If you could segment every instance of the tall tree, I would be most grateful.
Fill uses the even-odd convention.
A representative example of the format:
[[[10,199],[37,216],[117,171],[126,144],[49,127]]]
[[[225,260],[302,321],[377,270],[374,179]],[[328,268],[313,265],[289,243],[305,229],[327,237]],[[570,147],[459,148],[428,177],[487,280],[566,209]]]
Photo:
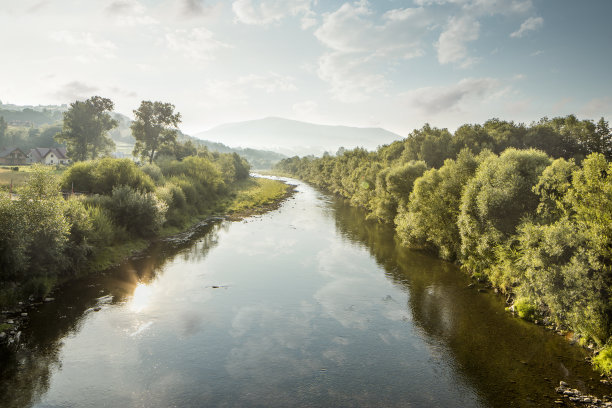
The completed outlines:
[[[3,116],[0,116],[0,147],[5,139],[8,125]]]
[[[136,119],[131,126],[132,133],[136,141],[133,151],[133,156],[139,156],[144,160],[148,160],[151,164],[158,150],[165,145],[172,145],[176,142],[178,125],[181,121],[181,117],[180,113],[174,113],[174,104],[160,102],[142,101],[140,107],[134,111]]]
[[[111,118],[110,113],[114,106],[113,102],[109,99],[98,96],[94,96],[84,101],[76,101],[72,103],[69,110],[64,113],[63,131],[55,136],[56,140],[67,145],[67,154],[74,161],[81,161],[95,158],[108,153],[114,148],[114,143],[107,133],[112,129],[117,126],[117,121]]]

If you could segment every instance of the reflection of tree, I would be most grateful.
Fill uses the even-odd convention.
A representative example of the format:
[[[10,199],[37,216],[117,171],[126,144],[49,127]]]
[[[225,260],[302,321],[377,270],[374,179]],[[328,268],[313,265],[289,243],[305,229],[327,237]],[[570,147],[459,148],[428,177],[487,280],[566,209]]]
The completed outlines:
[[[102,303],[118,304],[124,302],[132,296],[138,283],[148,284],[155,280],[159,273],[163,273],[164,265],[178,256],[195,261],[203,259],[218,242],[218,233],[225,223],[220,222],[203,223],[175,239],[163,240],[154,243],[143,253],[124,262],[120,265],[103,273],[84,277],[65,284],[55,294],[56,300],[30,313],[30,325],[23,329],[23,342],[18,350],[0,350],[0,405],[4,408],[26,407],[35,404],[48,389],[51,376],[55,369],[61,367],[60,353],[63,339],[73,333],[78,332],[87,315],[93,312],[92,308]]]
[[[561,338],[545,332],[541,328],[516,319],[509,318],[503,311],[503,300],[491,295],[479,294],[474,290],[467,289],[468,279],[455,265],[437,260],[425,254],[401,248],[394,239],[392,227],[365,221],[365,213],[338,200],[334,204],[336,228],[343,237],[368,249],[379,265],[384,268],[388,277],[397,284],[409,290],[408,307],[413,315],[413,323],[425,333],[430,352],[434,358],[443,354],[443,360],[451,360],[453,365],[469,384],[492,406],[534,406],[555,397],[554,387],[561,378],[576,386],[585,385],[583,381],[593,376],[590,366],[583,361],[584,357],[582,350],[571,346]],[[588,383],[590,393],[606,394],[606,390],[595,380]]]

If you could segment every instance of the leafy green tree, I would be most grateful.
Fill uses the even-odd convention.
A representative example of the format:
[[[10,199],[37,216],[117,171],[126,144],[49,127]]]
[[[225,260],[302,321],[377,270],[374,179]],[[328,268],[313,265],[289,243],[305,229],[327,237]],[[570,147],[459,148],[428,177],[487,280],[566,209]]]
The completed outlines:
[[[455,160],[447,159],[441,169],[429,169],[419,178],[415,182],[407,207],[399,213],[396,219],[396,228],[399,237],[405,245],[416,248],[425,248],[429,247],[435,249],[443,259],[452,260],[460,254],[461,240],[457,222],[460,212],[461,194],[464,187],[474,175],[480,162],[492,155],[489,151],[484,152],[478,156],[474,156],[469,149],[463,149]]]
[[[550,163],[549,157],[541,151],[508,149],[498,157],[492,155],[481,163],[475,175],[467,184],[463,192],[461,202],[461,212],[458,221],[462,244],[461,251],[463,264],[473,273],[489,275],[496,260],[495,251],[498,246],[503,244],[514,234],[522,218],[534,213],[539,203],[538,197],[532,190],[542,172]]]
[[[595,133],[593,140],[591,151],[593,152],[602,153],[608,161],[612,160],[612,130],[610,130],[608,122],[602,117],[596,124]]]
[[[452,136],[447,129],[432,128],[429,124],[425,124],[421,129],[415,129],[405,140],[405,146],[402,156],[403,161],[416,160],[422,160],[429,166],[436,168],[440,167],[443,163],[445,159],[452,156]]]
[[[180,113],[174,113],[174,104],[160,102],[142,101],[140,107],[134,111],[136,119],[131,126],[132,133],[136,141],[133,152],[133,156],[140,156],[143,160],[147,160],[151,164],[156,154],[164,145],[172,145],[176,142],[177,134],[177,126],[181,121],[181,117]]]
[[[74,161],[81,161],[89,159],[94,159],[100,156],[110,153],[114,147],[114,143],[108,135],[109,131],[117,126],[117,121],[111,118],[110,113],[114,107],[113,103],[110,99],[97,96],[93,96],[85,101],[75,101],[64,114],[63,128],[61,133],[58,133],[55,137],[57,141],[67,146],[67,155]]]
[[[0,116],[0,145],[4,143],[7,135],[7,131],[8,125],[3,116]]]

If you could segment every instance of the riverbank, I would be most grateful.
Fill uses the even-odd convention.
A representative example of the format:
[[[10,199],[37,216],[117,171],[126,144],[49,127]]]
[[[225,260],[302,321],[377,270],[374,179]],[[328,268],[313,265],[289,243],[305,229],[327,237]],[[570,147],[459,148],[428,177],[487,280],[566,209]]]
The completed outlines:
[[[21,299],[14,304],[4,306],[0,312],[0,346],[11,346],[19,343],[21,339],[21,329],[27,324],[29,312],[46,302],[51,302],[55,300],[53,293],[58,287],[73,279],[80,278],[86,275],[102,272],[125,261],[131,257],[136,256],[144,251],[153,243],[160,240],[169,240],[184,241],[190,239],[201,226],[213,221],[224,219],[233,221],[274,210],[285,200],[295,194],[295,187],[281,181],[258,177],[252,177],[235,183],[231,187],[227,197],[220,201],[214,210],[192,218],[187,226],[183,228],[169,227],[162,229],[159,234],[149,239],[135,239],[116,245],[101,249],[93,258],[88,260],[88,266],[82,271],[55,283],[53,289],[42,298],[35,298],[31,296],[26,299]]]

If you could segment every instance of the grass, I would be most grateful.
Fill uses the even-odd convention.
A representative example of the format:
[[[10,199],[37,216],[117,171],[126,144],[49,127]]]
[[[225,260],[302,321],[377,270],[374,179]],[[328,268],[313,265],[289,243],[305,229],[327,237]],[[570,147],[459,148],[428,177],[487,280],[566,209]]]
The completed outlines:
[[[233,188],[231,194],[233,198],[227,207],[227,211],[231,213],[241,212],[247,210],[271,204],[282,198],[287,193],[289,186],[280,181],[263,178],[251,178],[251,179],[238,183]]]
[[[0,324],[0,332],[8,331],[8,330],[12,329],[12,325],[7,323],[2,323],[4,324]]]
[[[5,166],[0,167],[0,186],[6,186],[5,188],[9,187],[12,181],[14,187],[18,187],[23,185],[27,180],[31,171],[32,166]],[[65,167],[61,167],[53,170],[52,174],[58,176],[64,171]],[[14,167],[18,168],[18,171],[13,170]]]

